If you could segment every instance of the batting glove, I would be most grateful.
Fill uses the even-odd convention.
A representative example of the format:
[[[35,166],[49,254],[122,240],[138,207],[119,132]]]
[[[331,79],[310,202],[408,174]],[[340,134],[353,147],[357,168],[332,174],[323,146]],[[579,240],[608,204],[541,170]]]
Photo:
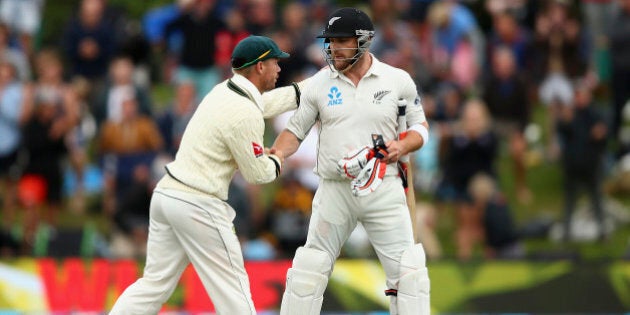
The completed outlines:
[[[382,182],[386,172],[387,164],[384,160],[387,155],[387,150],[379,149],[375,156],[369,160],[367,164],[351,183],[352,194],[359,197],[365,196],[376,190]]]
[[[374,150],[366,146],[359,149],[350,152],[340,160],[338,161],[337,166],[337,172],[341,177],[351,179],[355,179],[359,174],[363,168],[367,165],[368,161],[374,157]]]

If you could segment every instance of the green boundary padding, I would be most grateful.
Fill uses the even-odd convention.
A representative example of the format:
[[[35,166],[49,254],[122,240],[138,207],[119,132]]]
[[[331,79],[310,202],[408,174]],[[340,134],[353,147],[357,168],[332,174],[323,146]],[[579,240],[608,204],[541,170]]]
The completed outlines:
[[[618,262],[612,264],[609,269],[609,279],[618,296],[620,301],[624,304],[624,306],[630,309],[630,265],[626,262]]]
[[[492,262],[464,265],[456,263],[449,263],[442,268],[443,263],[429,267],[431,278],[439,281],[440,286],[432,286],[432,305],[440,312],[458,311],[464,303],[476,297],[498,293],[528,288],[547,281],[571,271],[571,264],[567,262],[540,263],[517,262]]]

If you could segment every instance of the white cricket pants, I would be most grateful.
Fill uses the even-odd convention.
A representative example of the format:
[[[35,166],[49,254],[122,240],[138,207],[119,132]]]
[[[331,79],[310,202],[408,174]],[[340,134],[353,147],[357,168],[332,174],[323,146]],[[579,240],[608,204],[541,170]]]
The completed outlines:
[[[235,212],[227,203],[213,197],[187,193],[175,190],[156,188],[151,199],[150,222],[146,263],[143,276],[127,288],[117,301],[110,314],[157,314],[174,290],[185,268],[191,261],[215,307],[217,314],[226,315],[238,315],[256,314],[251,295],[248,277],[245,271],[241,248],[233,227]]]
[[[410,216],[403,187],[399,178],[395,176],[385,176],[382,183],[375,192],[363,197],[356,197],[352,195],[349,181],[322,180],[313,200],[313,211],[309,225],[309,230],[305,247],[318,249],[326,252],[332,257],[338,257],[342,247],[356,226],[359,220],[363,225],[386,274],[387,288],[396,288],[400,274],[399,266],[403,251],[413,246],[413,234]]]

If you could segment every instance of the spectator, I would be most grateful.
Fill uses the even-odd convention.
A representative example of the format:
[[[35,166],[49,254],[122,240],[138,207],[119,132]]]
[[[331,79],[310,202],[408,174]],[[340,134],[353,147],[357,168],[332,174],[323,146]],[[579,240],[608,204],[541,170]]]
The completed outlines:
[[[613,26],[609,32],[610,46],[610,51],[612,59],[611,70],[612,68],[612,77],[611,84],[613,108],[613,120],[610,135],[616,139],[619,137],[619,131],[622,118],[622,111],[624,106],[630,99],[630,64],[630,60],[628,57],[630,54],[630,0],[619,1],[620,7],[618,14],[614,19]],[[621,154],[629,152],[630,148],[622,148]]]
[[[219,31],[216,36],[215,64],[221,71],[222,78],[227,78],[231,76],[231,55],[234,48],[238,42],[250,35],[246,28],[246,22],[242,11],[235,9],[231,9],[225,14],[226,30]]]
[[[56,111],[59,122],[56,128],[63,129],[63,139],[67,150],[69,161],[77,175],[81,175],[86,158],[86,147],[89,140],[89,123],[83,119],[90,116],[86,112],[85,101],[80,97],[80,93],[87,94],[87,79],[77,79],[84,87],[68,84],[64,79],[64,68],[61,57],[57,51],[51,48],[44,48],[37,53],[35,60],[35,71],[38,77],[35,83],[36,103],[45,102],[57,107]],[[76,191],[72,210],[83,211],[82,192],[81,188]],[[96,131],[92,125],[92,137]],[[80,128],[87,133],[79,134]],[[84,94],[83,98],[88,97]]]
[[[446,150],[444,158],[444,177],[437,193],[439,199],[456,202],[456,206],[458,226],[456,232],[457,254],[460,259],[466,260],[471,258],[474,244],[482,238],[481,215],[480,210],[470,206],[470,197],[467,190],[473,176],[479,172],[495,175],[495,163],[497,155],[497,144],[496,137],[491,128],[491,120],[484,103],[479,100],[473,99],[466,102],[462,111],[462,115],[453,133],[445,140]]]
[[[435,120],[439,122],[442,128],[446,133],[450,133],[450,126],[459,119],[464,100],[464,95],[457,85],[448,81],[440,81],[434,92],[436,100]]]
[[[570,79],[574,79],[585,75],[588,69],[587,67],[590,53],[589,48],[585,41],[585,33],[577,19],[571,16],[567,0],[554,0],[547,2],[546,8],[536,16],[536,21],[535,32],[533,36],[531,57],[533,61],[532,66],[533,78],[538,84],[548,76],[558,73],[563,74]]]
[[[451,60],[451,78],[461,89],[468,93],[475,92],[478,88],[477,83],[480,70],[478,63],[479,57],[471,40],[470,35],[466,34],[457,44]]]
[[[226,28],[224,23],[217,15],[215,11],[215,0],[195,0],[193,7],[188,11],[182,13],[178,18],[166,25],[166,37],[175,31],[181,31],[182,35],[182,49],[178,59],[178,64],[175,77],[176,82],[191,81],[195,82],[198,98],[200,99],[214,87],[221,80],[221,74],[215,63],[216,37],[218,33]]]
[[[437,1],[431,4],[428,15],[429,22],[434,45],[431,60],[437,77],[448,80],[454,80],[452,71],[451,64],[456,53],[464,53],[460,50],[469,50],[470,58],[475,61],[471,64],[483,64],[483,46],[484,38],[478,27],[476,19],[468,9],[463,5],[454,1]]]
[[[300,81],[303,77],[307,76],[307,71],[313,70],[310,63],[305,56],[304,51],[299,51],[295,41],[291,38],[291,34],[283,30],[279,30],[270,35],[270,36],[278,45],[282,50],[290,54],[292,57],[282,61],[281,65],[284,69],[279,74],[277,82],[278,85],[289,85],[293,82]]]
[[[267,34],[271,32],[278,22],[276,17],[275,6],[275,0],[249,0],[247,3],[246,12],[247,30],[252,34]]]
[[[610,65],[601,61],[603,61],[600,57],[608,51],[608,36],[610,31],[614,29],[616,30],[618,25],[614,23],[619,10],[618,4],[624,1],[610,0],[581,0],[581,11],[585,27],[588,31],[588,42],[592,47],[593,51],[591,55],[590,66],[599,76],[600,80],[604,81],[608,81],[609,69],[606,68]]]
[[[153,79],[159,82],[167,83],[171,81],[172,69],[176,62],[176,56],[181,53],[182,39],[181,31],[177,31],[171,32],[167,37],[166,30],[166,26],[192,7],[194,0],[178,0],[173,3],[149,9],[142,18],[142,26],[144,31],[144,35],[150,46],[152,53],[152,60],[151,69],[153,73]]]
[[[158,117],[157,122],[163,139],[165,143],[164,150],[167,155],[172,159],[174,158],[185,129],[197,106],[195,86],[192,82],[181,82],[176,86],[175,97],[172,103],[166,111]]]
[[[119,201],[116,206],[116,210],[113,219],[116,228],[122,232],[125,238],[129,239],[132,247],[131,255],[128,256],[115,250],[112,251],[116,257],[126,256],[129,258],[143,258],[146,254],[146,246],[148,234],[149,220],[149,213],[152,189],[154,187],[149,165],[142,164],[133,169],[132,180],[121,195]]]
[[[36,103],[33,116],[25,126],[24,133],[23,145],[28,155],[28,163],[24,171],[25,176],[37,176],[43,179],[45,190],[45,222],[52,227],[56,227],[58,214],[61,208],[62,197],[62,193],[61,189],[63,181],[63,167],[62,163],[66,155],[67,149],[63,139],[68,129],[62,129],[63,119],[59,114],[63,109],[51,100],[39,99]],[[31,222],[30,224],[34,227],[39,223]]]
[[[20,146],[23,136],[22,126],[29,121],[32,110],[32,102],[26,100],[31,93],[27,87],[20,83],[15,78],[15,67],[7,61],[0,61],[0,133],[3,137],[0,137],[0,183],[2,186],[2,222],[4,227],[9,227],[14,223],[16,203],[16,186],[21,174],[21,168],[25,165],[20,165],[19,154],[20,150]]]
[[[414,221],[413,225],[415,228],[416,243],[422,243],[423,247],[424,248],[428,259],[439,259],[443,257],[443,246],[437,234],[438,209],[434,205],[427,202],[418,201],[415,206],[415,217],[411,217]]]
[[[71,20],[62,37],[62,45],[70,66],[70,74],[83,76],[97,84],[104,79],[110,59],[117,51],[116,33],[111,31],[115,26],[110,24],[108,20],[104,19],[105,3],[101,0],[82,0],[78,14]]]
[[[151,48],[143,33],[138,22],[134,21],[125,21],[123,26],[124,34],[120,39],[118,52],[129,57],[134,65],[133,78],[133,82],[144,89],[150,88],[151,81],[149,72]]]
[[[238,214],[234,220],[234,225],[237,235],[242,242],[253,236],[255,221],[255,216],[252,212],[253,207],[252,204],[257,202],[258,200],[251,198],[248,191],[249,185],[239,172],[237,173],[228,188],[228,198],[227,202]]]
[[[28,56],[21,50],[10,46],[10,30],[6,24],[0,24],[0,58],[9,61],[16,69],[18,76],[18,80],[25,82],[31,79],[31,66],[29,62]],[[0,6],[1,4],[4,2],[0,2]]]
[[[40,30],[42,18],[42,12],[45,0],[2,0],[0,3],[0,20],[12,30],[16,31],[19,42],[19,48],[25,55],[30,57],[34,55],[34,39]]]
[[[308,23],[308,12],[306,7],[302,4],[298,2],[286,4],[282,11],[282,17],[280,30],[275,31],[271,36],[278,44],[281,49],[291,54],[291,58],[282,61],[283,69],[279,74],[279,78],[277,83],[279,86],[291,84],[291,82],[299,81],[298,78],[304,75],[306,71],[317,71],[318,67],[308,60],[306,52],[315,34],[310,29]]]
[[[149,167],[156,155],[163,146],[163,141],[160,135],[159,130],[152,118],[139,112],[139,106],[134,94],[131,92],[121,95],[122,106],[120,120],[109,119],[103,125],[99,139],[99,148],[103,158],[105,189],[103,197],[105,214],[112,215],[117,208],[116,202],[121,199],[128,186],[133,184],[136,180],[135,176],[138,168]]]
[[[547,155],[550,160],[556,160],[560,154],[560,149],[558,139],[558,135],[556,131],[556,122],[562,109],[566,106],[570,106],[573,102],[573,96],[574,92],[570,80],[564,74],[558,73],[553,73],[546,78],[540,85],[539,90],[539,99],[546,109],[545,123],[550,135],[548,140],[547,149]]]
[[[582,81],[575,87],[575,99],[574,106],[564,106],[561,111],[557,122],[562,154],[561,158],[564,181],[564,240],[568,242],[571,238],[571,217],[576,205],[579,187],[584,186],[589,194],[592,208],[599,227],[598,235],[601,241],[607,237],[604,224],[603,195],[602,189],[603,179],[603,160],[605,151],[607,128],[605,123],[598,112],[592,106],[592,87]]]
[[[440,154],[440,146],[442,135],[440,124],[435,121],[436,112],[437,108],[435,100],[431,95],[422,96],[422,103],[425,115],[430,127],[429,132],[431,136],[428,142],[424,144],[422,150],[417,151],[414,155],[413,165],[415,169],[414,172],[414,186],[417,191],[424,193],[434,194],[441,175]],[[425,209],[432,210],[427,205]]]
[[[531,46],[531,38],[529,32],[524,28],[519,25],[517,20],[511,11],[502,11],[492,15],[493,28],[488,40],[487,59],[492,65],[493,55],[499,51],[498,47],[505,47],[512,52],[515,63],[515,67],[517,72],[527,71],[529,50]]]
[[[29,158],[25,174],[41,176],[44,180],[47,188],[46,201],[46,223],[55,228],[57,224],[57,217],[62,205],[62,196],[64,160],[67,154],[66,138],[78,123],[79,111],[78,103],[69,97],[67,84],[63,79],[63,65],[59,56],[54,50],[45,49],[38,52],[35,62],[35,68],[38,78],[34,86],[34,107],[35,111],[33,116],[26,125],[24,131],[24,146]]]
[[[85,187],[84,183],[85,169],[89,161],[88,153],[89,147],[97,132],[97,126],[93,115],[90,113],[88,101],[91,87],[87,79],[80,77],[76,77],[69,85],[67,93],[69,101],[77,105],[78,124],[71,130],[66,139],[66,143],[69,153],[69,160],[71,168],[76,179],[76,190],[72,192],[73,194],[71,209],[78,213],[85,211]]]
[[[423,43],[416,39],[412,31],[407,23],[390,18],[383,20],[378,27],[374,40],[370,48],[374,55],[386,62],[394,66],[399,67],[407,71],[421,89],[425,89],[429,86],[431,78],[430,70],[423,57],[420,51],[425,48]]]
[[[515,228],[509,206],[505,198],[498,190],[494,179],[487,174],[481,173],[477,173],[471,180],[468,189],[471,199],[472,206],[482,213],[482,224],[484,232],[483,238],[485,246],[485,257],[489,259],[519,259],[524,257],[524,248],[519,239],[518,233]]]
[[[305,50],[312,42],[312,37],[318,34],[310,28],[309,8],[299,2],[293,2],[287,4],[282,11],[282,27],[288,34],[291,41],[297,52],[304,54]]]
[[[518,201],[525,202],[531,201],[532,196],[526,182],[526,172],[525,157],[527,149],[527,143],[524,136],[524,131],[530,120],[530,107],[526,82],[519,74],[513,50],[505,46],[499,46],[492,53],[492,61],[491,71],[484,83],[483,98],[486,103],[493,118],[497,134],[507,143],[513,164],[513,171]]]
[[[92,111],[95,119],[99,128],[105,120],[120,121],[122,118],[122,105],[124,98],[131,94],[138,104],[140,112],[148,116],[152,116],[153,105],[148,91],[136,84],[133,80],[134,66],[132,60],[128,56],[120,55],[112,60],[109,66],[109,81],[100,89]]]

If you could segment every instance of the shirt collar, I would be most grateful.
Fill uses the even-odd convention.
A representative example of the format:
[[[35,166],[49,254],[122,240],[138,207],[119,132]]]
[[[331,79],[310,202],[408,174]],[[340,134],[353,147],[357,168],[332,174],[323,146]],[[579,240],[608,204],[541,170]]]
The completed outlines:
[[[262,100],[262,96],[257,87],[253,83],[243,76],[235,73],[231,79],[232,82],[237,85],[245,91],[250,97],[254,102],[257,107],[262,111],[264,111],[264,105]]]
[[[372,53],[368,53],[371,55],[372,59],[372,63],[370,67],[364,76],[365,77],[367,77],[371,75],[380,76],[383,72],[383,67],[382,62],[380,62]],[[332,70],[330,74],[331,79],[332,78],[338,78],[341,74],[341,73],[333,68],[331,68]]]

